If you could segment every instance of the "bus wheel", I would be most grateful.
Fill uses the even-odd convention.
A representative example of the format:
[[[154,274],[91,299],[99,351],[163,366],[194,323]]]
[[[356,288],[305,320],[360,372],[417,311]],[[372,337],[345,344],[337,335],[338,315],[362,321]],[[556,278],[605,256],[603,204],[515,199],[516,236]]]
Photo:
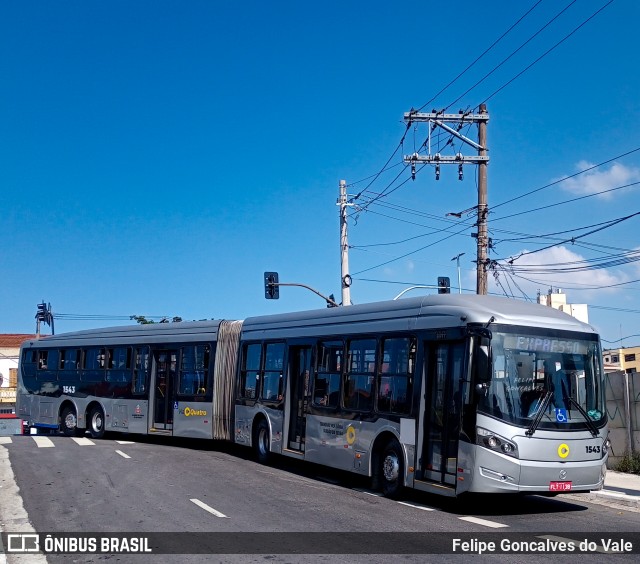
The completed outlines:
[[[61,415],[60,429],[63,434],[68,437],[76,436],[77,430],[77,416],[75,410],[71,407],[65,407],[62,412]]]
[[[104,414],[102,408],[98,406],[92,408],[89,416],[89,429],[91,437],[95,439],[99,439],[103,437],[105,432],[105,421]]]
[[[383,495],[390,498],[397,498],[401,492],[402,488],[404,474],[402,449],[397,440],[392,440],[385,447],[379,460],[379,481]]]
[[[266,464],[269,460],[270,454],[270,447],[269,428],[266,420],[261,419],[256,428],[253,439],[253,445],[256,458],[257,461],[262,464]]]

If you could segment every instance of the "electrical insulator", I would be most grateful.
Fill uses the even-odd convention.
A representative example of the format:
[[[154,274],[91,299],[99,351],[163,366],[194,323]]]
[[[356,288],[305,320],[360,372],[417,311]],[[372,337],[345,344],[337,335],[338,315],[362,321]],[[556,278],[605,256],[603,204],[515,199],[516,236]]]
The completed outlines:
[[[437,164],[435,170],[435,179],[438,180],[440,179],[440,166],[441,165]]]

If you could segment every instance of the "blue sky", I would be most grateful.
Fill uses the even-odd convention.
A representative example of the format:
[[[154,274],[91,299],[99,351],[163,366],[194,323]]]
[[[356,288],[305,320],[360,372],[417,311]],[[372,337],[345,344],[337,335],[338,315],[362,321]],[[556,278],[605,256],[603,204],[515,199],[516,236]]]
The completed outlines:
[[[34,332],[36,303],[51,302],[58,332],[125,323],[128,316],[241,319],[253,315],[325,307],[320,297],[300,288],[281,288],[280,300],[264,300],[263,271],[278,271],[282,282],[299,282],[340,298],[338,184],[344,178],[354,199],[348,220],[353,303],[390,299],[409,286],[435,284],[438,276],[449,276],[457,286],[455,255],[465,253],[460,260],[463,291],[475,292],[474,214],[457,219],[445,214],[470,209],[477,203],[476,167],[468,165],[460,182],[455,166],[443,166],[438,182],[432,166],[421,168],[413,181],[401,158],[420,148],[427,137],[424,124],[407,129],[402,116],[412,108],[469,110],[486,101],[490,117],[487,130],[490,161],[488,169],[489,228],[500,276],[491,279],[490,292],[534,299],[552,286],[562,288],[572,303],[589,303],[590,321],[609,342],[637,334],[640,309],[639,215],[608,225],[639,211],[640,158],[637,25],[640,2],[615,0],[581,26],[609,0],[539,1],[437,2],[172,2],[156,1],[3,2],[0,6],[1,224],[0,333]],[[606,161],[611,161],[560,183],[555,181]],[[432,153],[448,137],[432,136]],[[621,341],[628,346],[640,343],[638,336]],[[522,17],[518,25],[473,63]],[[477,127],[462,131],[476,140]],[[455,143],[453,151],[474,152]],[[376,193],[387,195],[366,206]]]

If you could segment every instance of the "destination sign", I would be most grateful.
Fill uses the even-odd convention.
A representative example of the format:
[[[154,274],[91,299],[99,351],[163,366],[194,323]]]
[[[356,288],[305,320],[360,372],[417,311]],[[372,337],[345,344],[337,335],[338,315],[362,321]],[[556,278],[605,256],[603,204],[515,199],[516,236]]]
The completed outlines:
[[[588,342],[581,340],[573,340],[555,339],[536,336],[512,334],[514,335],[506,334],[504,341],[504,347],[510,349],[514,349],[533,352],[543,352],[563,354],[587,354],[588,348]]]

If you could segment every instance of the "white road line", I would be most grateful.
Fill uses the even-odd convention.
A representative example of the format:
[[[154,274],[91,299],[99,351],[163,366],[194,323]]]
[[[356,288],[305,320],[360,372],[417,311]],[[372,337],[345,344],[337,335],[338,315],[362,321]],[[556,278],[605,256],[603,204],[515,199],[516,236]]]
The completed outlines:
[[[407,506],[415,508],[426,511],[435,511],[435,508],[433,508],[425,506],[412,503],[404,502],[400,501],[397,503]]]
[[[134,441],[118,440],[116,440],[117,443],[123,445],[131,444],[135,444]]]
[[[8,444],[12,443],[12,441],[11,437],[0,437],[0,444]]]
[[[84,446],[95,445],[95,443],[91,440],[85,437],[72,437],[72,440],[76,442],[79,445]]]
[[[465,521],[485,526],[492,528],[500,528],[509,527],[509,525],[499,523],[479,518],[470,516],[462,517],[458,519]]]
[[[121,456],[126,459],[130,459],[131,457],[125,453],[119,450],[114,451]]]
[[[371,491],[363,489],[357,488],[353,488],[353,492],[354,491],[376,497],[383,497],[381,493]]]
[[[220,512],[209,506],[203,502],[195,498],[189,500],[206,511],[218,517],[223,518],[228,518],[227,516]]]
[[[53,442],[48,438],[43,436],[32,436],[31,438],[34,440],[38,447],[39,448],[53,447],[55,446]]]

